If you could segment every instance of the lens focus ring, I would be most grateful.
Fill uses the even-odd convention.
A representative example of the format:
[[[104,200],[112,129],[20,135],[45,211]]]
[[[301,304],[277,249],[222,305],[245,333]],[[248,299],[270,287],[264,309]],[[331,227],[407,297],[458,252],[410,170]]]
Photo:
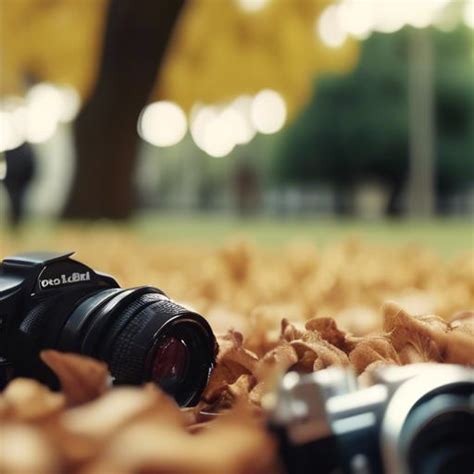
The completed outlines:
[[[205,319],[170,300],[158,289],[146,286],[129,289],[114,290],[114,294],[107,293],[95,294],[82,301],[72,313],[71,320],[64,327],[59,345],[64,348],[67,341],[71,348],[73,343],[76,351],[105,361],[116,384],[138,385],[150,381],[154,382],[175,398],[180,405],[188,405],[197,402],[206,384],[215,361],[216,341],[211,328]]]
[[[158,329],[171,318],[187,312],[186,309],[167,299],[163,299],[161,295],[152,295],[157,301],[147,305],[134,314],[128,317],[128,321],[122,328],[117,337],[111,342],[112,346],[109,358],[110,369],[117,383],[122,384],[133,384],[142,383],[144,379],[146,358],[152,342],[154,329]],[[112,327],[110,332],[114,332],[114,327]],[[120,324],[120,320],[113,324]]]

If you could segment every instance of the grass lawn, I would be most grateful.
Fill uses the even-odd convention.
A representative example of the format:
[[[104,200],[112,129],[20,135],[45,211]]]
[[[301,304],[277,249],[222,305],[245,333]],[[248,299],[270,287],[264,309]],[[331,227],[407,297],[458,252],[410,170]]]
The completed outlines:
[[[136,218],[127,224],[116,225],[118,231],[131,230],[147,240],[152,239],[158,242],[173,242],[200,245],[219,245],[232,238],[239,237],[246,237],[260,245],[277,246],[295,239],[301,239],[313,242],[319,246],[324,246],[332,242],[352,237],[358,237],[365,241],[390,245],[403,245],[409,243],[416,243],[446,256],[452,256],[470,250],[474,250],[474,225],[472,220],[466,219],[398,220],[368,220],[307,217],[263,217],[242,219],[230,216],[208,215],[189,215],[147,214]],[[35,235],[42,241],[57,232],[59,226],[53,223],[32,221],[24,225],[21,234],[28,236]],[[91,227],[108,228],[113,224],[100,222],[86,225],[90,232]],[[79,231],[85,227],[81,224],[66,224],[69,229],[77,227]],[[0,235],[7,232],[5,227],[0,225]]]
[[[468,250],[474,250],[474,222],[468,219],[397,220],[389,221],[385,220],[369,221],[350,219],[318,218],[296,218],[292,217],[272,218],[253,218],[243,219],[221,216],[164,216],[140,217],[135,220],[134,227],[141,233],[148,237],[160,240],[169,240],[187,242],[201,242],[217,244],[236,236],[245,236],[262,245],[274,245],[283,244],[293,239],[305,239],[322,246],[335,241],[355,236],[367,241],[392,245],[401,245],[414,242],[448,256]]]

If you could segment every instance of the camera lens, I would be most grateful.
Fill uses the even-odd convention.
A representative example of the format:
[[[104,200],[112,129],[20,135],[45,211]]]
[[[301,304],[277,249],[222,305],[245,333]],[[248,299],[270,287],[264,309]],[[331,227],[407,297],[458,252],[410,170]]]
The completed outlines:
[[[214,364],[216,342],[209,324],[202,316],[187,309],[170,300],[157,289],[150,287],[142,287],[130,289],[107,289],[93,294],[82,300],[69,317],[62,330],[59,340],[59,350],[78,352],[103,360],[107,363],[115,384],[140,384],[148,382],[154,382],[175,398],[180,405],[187,406],[197,403],[204,388]]]
[[[152,362],[150,367],[151,379],[167,391],[168,387],[172,388],[180,384],[185,380],[189,364],[189,352],[187,347],[183,341],[173,336],[169,337],[165,335],[152,350]]]
[[[184,342],[174,337],[164,337],[153,350],[154,354],[151,370],[151,376],[153,381],[163,386],[175,383],[184,379],[186,374],[187,369],[189,362],[189,357],[188,350]]]
[[[408,417],[401,435],[401,441],[402,450],[405,454],[411,473],[416,474],[449,474],[453,472],[474,472],[474,459],[472,455],[474,447],[474,408],[469,398],[472,394],[472,385],[458,388],[457,392],[449,393],[440,393],[427,400],[422,400],[413,410]]]

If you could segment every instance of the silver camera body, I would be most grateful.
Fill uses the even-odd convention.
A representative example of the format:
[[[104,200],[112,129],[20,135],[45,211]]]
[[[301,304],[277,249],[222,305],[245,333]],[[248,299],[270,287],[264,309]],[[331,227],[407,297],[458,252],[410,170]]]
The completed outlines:
[[[405,474],[474,473],[474,369],[455,365],[426,363],[403,366],[387,366],[374,372],[369,386],[360,386],[354,372],[349,368],[334,367],[308,374],[289,372],[282,379],[277,390],[266,398],[264,405],[268,413],[270,428],[278,435],[282,458],[290,474],[298,473]]]

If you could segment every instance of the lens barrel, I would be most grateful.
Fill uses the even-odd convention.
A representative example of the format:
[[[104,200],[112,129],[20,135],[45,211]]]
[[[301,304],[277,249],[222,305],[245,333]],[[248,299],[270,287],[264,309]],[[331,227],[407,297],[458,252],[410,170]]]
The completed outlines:
[[[473,393],[473,383],[458,386],[451,393],[437,393],[429,399],[420,401],[407,418],[401,436],[400,443],[409,465],[410,472],[414,474],[449,474],[455,472],[474,472],[474,408],[472,399]]]
[[[206,385],[215,360],[216,342],[209,324],[202,316],[183,307],[169,299],[158,289],[151,287],[141,287],[130,289],[111,288],[99,291],[83,299],[72,312],[62,328],[58,341],[58,350],[81,353],[105,361],[108,365],[115,384],[138,384],[153,382],[158,384],[182,406],[196,404]]]

